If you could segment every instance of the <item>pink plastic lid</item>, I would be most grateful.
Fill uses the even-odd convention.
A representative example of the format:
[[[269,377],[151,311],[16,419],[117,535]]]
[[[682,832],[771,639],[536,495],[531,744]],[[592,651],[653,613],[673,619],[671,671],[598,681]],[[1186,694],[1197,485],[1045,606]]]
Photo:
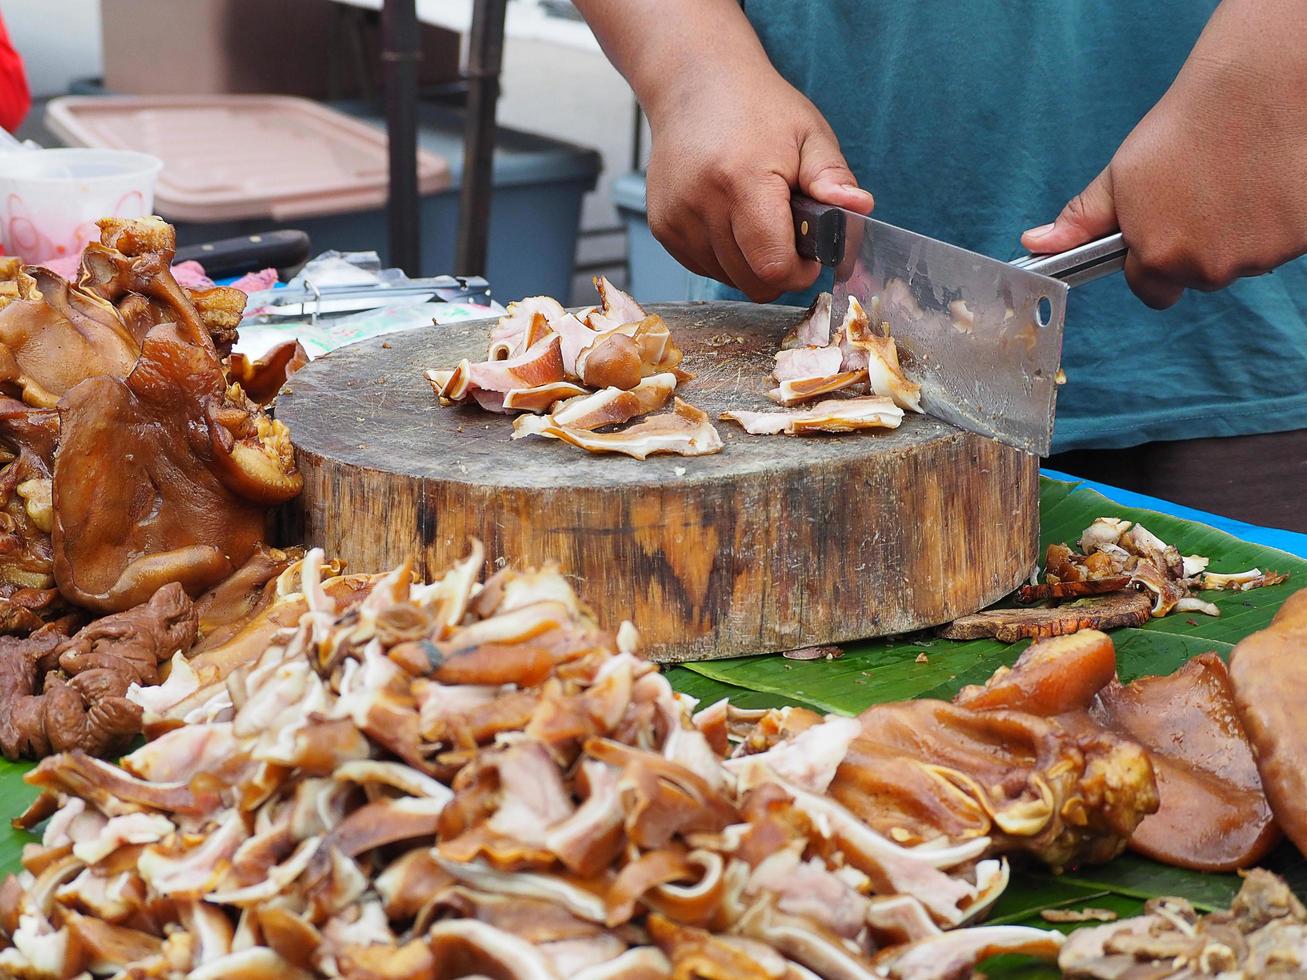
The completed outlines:
[[[48,103],[46,125],[71,145],[138,150],[157,156],[164,164],[155,188],[155,212],[170,220],[205,222],[250,218],[268,218],[281,221],[383,207],[388,185],[387,140],[379,129],[309,100],[289,96],[227,95],[221,96],[147,96],[61,97]],[[450,186],[449,165],[441,156],[419,149],[418,176],[420,193],[432,194]]]

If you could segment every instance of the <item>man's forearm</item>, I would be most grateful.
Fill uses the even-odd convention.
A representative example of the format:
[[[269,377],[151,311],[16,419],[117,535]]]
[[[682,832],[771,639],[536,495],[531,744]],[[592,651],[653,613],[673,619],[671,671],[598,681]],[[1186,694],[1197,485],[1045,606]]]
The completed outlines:
[[[662,113],[682,110],[704,86],[714,85],[716,75],[724,73],[737,78],[755,71],[774,72],[758,39],[737,0],[573,0],[599,40],[606,55],[628,81],[654,126]]]

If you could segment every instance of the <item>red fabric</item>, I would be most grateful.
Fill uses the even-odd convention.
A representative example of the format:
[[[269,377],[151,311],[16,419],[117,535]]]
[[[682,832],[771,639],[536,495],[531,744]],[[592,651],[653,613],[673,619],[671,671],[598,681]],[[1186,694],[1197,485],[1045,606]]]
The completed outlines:
[[[31,106],[31,99],[22,59],[11,43],[2,19],[0,19],[0,126],[11,133],[15,131],[23,121]]]

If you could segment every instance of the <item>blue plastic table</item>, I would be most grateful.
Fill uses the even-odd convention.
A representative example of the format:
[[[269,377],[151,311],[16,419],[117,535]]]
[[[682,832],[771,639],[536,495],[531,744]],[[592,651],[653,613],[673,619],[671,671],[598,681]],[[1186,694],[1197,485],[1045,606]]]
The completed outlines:
[[[1042,473],[1052,479],[1076,483],[1093,489],[1117,503],[1126,506],[1150,509],[1181,518],[1210,525],[1243,540],[1279,549],[1301,557],[1307,557],[1307,534],[1255,525],[1209,513],[1130,491],[1113,487],[1045,468]]]

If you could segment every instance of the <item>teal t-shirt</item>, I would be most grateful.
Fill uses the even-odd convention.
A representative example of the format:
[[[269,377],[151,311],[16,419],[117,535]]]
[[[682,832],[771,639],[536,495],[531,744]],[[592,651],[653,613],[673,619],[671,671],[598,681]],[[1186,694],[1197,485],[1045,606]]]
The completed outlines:
[[[1108,162],[1121,141],[1167,89],[1217,3],[1213,0],[747,0],[743,5],[778,71],[812,100],[829,121],[860,184],[875,193],[879,218],[1001,259],[1022,255],[1018,239],[1023,229],[1046,222]],[[1089,447],[1124,447],[1150,441],[1307,429],[1307,261],[1299,260],[1263,277],[1241,280],[1222,293],[1189,293],[1172,309],[1157,313],[1138,302],[1119,275],[1072,290],[1066,319],[1063,364],[1068,380],[1058,397],[1055,451]],[[703,283],[702,296],[740,296],[722,285]]]

